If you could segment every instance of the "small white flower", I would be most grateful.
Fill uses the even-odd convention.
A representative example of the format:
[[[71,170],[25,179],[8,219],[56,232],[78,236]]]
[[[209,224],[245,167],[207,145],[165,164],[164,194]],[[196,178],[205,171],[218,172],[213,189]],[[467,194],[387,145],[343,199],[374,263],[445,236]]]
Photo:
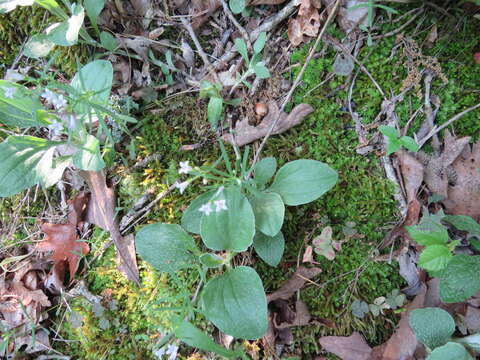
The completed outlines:
[[[208,180],[205,178],[202,179],[202,184],[205,185],[209,184],[208,183]]]
[[[228,209],[226,205],[226,200],[222,199],[224,200],[218,200],[214,201],[216,208],[216,212],[219,212],[223,210],[228,210]]]
[[[189,185],[189,182],[187,181],[183,181],[185,182],[176,182],[175,186],[178,190],[179,188],[180,194],[184,194],[183,193],[188,185]]]
[[[177,358],[178,346],[171,344],[172,345],[168,345],[166,352],[167,355],[170,355],[168,359],[169,360],[175,360]]]
[[[162,347],[154,352],[154,354],[158,359],[162,359],[163,356],[166,352],[166,347],[164,347],[166,346]]]
[[[189,165],[189,161],[184,161],[186,162],[179,162],[180,168],[178,172],[180,174],[187,174],[193,170],[194,169],[190,166]]]
[[[63,95],[57,95],[52,101],[52,103],[57,110],[60,109],[64,108],[67,104],[67,100],[65,99]]]
[[[7,88],[3,88],[4,90],[4,96],[7,98],[13,99],[13,96],[17,89],[14,87],[9,87]]]
[[[55,93],[48,89],[44,89],[43,93],[40,95],[49,103],[53,103],[57,97]]]
[[[210,202],[207,203],[203,205],[199,208],[199,211],[203,213],[207,216],[213,211],[212,207]]]
[[[63,125],[59,122],[55,120],[53,120],[53,121],[49,126],[48,124],[48,129],[51,131],[54,136],[56,136],[60,135],[63,130]]]
[[[76,119],[75,115],[69,115],[68,118],[67,125],[68,129],[72,131],[76,129]]]

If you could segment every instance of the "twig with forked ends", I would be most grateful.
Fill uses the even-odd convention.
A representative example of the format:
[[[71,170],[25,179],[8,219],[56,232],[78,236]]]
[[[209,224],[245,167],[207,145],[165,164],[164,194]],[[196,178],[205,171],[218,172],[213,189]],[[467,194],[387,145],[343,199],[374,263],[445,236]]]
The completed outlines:
[[[284,109],[286,105],[290,100],[294,92],[299,84],[302,77],[307,67],[314,55],[317,47],[326,31],[327,28],[335,16],[341,2],[341,0],[337,0],[329,14],[329,15],[317,37],[306,59],[304,64],[291,87],[284,100],[279,110],[278,114],[276,118],[272,123],[254,156],[252,163],[251,170],[258,160],[261,152],[276,126]],[[248,178],[250,176],[250,172],[247,175]]]
[[[421,148],[428,140],[448,126],[468,113],[479,108],[480,108],[480,103],[477,104],[465,110],[454,116],[446,122],[440,126],[433,128],[419,143],[419,147]]]
[[[217,73],[216,73],[215,69],[210,62],[199,41],[191,25],[186,18],[182,17],[181,16],[180,20],[192,39],[198,52],[204,63],[217,83],[221,83]]]

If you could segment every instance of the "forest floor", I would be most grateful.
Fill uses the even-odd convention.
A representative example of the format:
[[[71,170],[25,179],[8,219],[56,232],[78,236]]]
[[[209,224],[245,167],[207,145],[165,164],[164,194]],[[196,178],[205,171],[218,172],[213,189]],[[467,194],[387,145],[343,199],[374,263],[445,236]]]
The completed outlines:
[[[263,339],[244,343],[252,358],[337,359],[318,343],[322,336],[346,336],[359,331],[372,347],[390,339],[406,306],[360,316],[351,312],[355,300],[369,304],[409,285],[399,273],[398,257],[405,243],[390,234],[406,220],[408,200],[398,158],[385,156],[385,141],[377,127],[392,124],[420,142],[432,106],[437,127],[480,101],[480,60],[474,56],[480,51],[480,20],[474,16],[479,7],[454,4],[444,7],[413,1],[405,4],[389,2],[396,14],[377,8],[368,32],[355,27],[345,27],[339,14],[327,28],[311,59],[307,59],[316,37],[306,37],[295,47],[288,35],[288,22],[299,15],[294,12],[269,31],[263,55],[271,77],[254,82],[253,91],[242,85],[231,94],[224,89],[225,97],[242,99],[241,105],[225,107],[225,121],[230,124],[245,117],[258,121],[255,111],[257,103],[282,103],[304,64],[306,69],[286,108],[287,113],[300,103],[312,106],[314,111],[295,126],[268,139],[261,157],[274,156],[280,165],[301,158],[323,161],[338,172],[339,182],[319,200],[297,207],[287,207],[282,230],[286,241],[283,258],[277,267],[271,267],[250,250],[236,257],[235,263],[255,267],[268,295],[278,289],[302,266],[321,269],[293,296],[306,304],[311,317],[309,322],[292,328],[291,339],[276,339],[276,354],[268,353]],[[185,73],[193,77],[209,73],[189,33],[175,15],[182,14],[182,7],[160,7],[148,25],[128,14],[130,4],[119,15],[113,2],[104,11],[101,25],[121,39],[135,39],[138,43],[124,45],[120,52],[103,55],[115,64],[114,99],[120,108],[131,108],[130,115],[139,121],[119,136],[115,149],[117,157],[105,171],[116,191],[116,210],[121,220],[145,196],[143,207],[164,192],[141,217],[124,229],[126,233],[135,233],[144,225],[156,222],[179,223],[185,209],[201,190],[202,184],[189,186],[182,194],[171,186],[176,182],[179,162],[201,165],[215,162],[220,151],[208,122],[207,99],[200,99]],[[90,247],[75,275],[60,292],[52,293],[42,287],[52,304],[32,332],[46,328],[49,340],[47,348],[37,353],[23,347],[9,353],[16,359],[35,358],[43,353],[71,359],[155,359],[161,337],[171,330],[173,311],[183,296],[177,282],[138,258],[139,284],[130,281],[118,270],[116,250],[107,231],[95,226],[82,235]],[[38,221],[63,222],[62,195],[72,199],[82,185],[43,189],[39,186],[0,200],[0,263],[4,278],[16,270],[14,266],[31,257],[37,261],[46,259],[32,250],[43,237]],[[21,8],[0,16],[1,73],[10,68],[41,68],[36,62],[19,60],[15,56],[27,37],[54,21],[38,6]],[[195,29],[204,52],[221,58],[222,50],[214,50],[227,32],[242,37],[220,6]],[[68,81],[76,71],[76,61],[84,63],[99,51],[86,45],[76,45],[61,52],[51,65]],[[249,15],[235,15],[249,33],[288,4],[277,1],[280,5],[251,5]],[[447,128],[456,137],[470,136],[473,143],[480,139],[480,109],[467,113]],[[319,254],[304,254],[327,225],[333,229],[333,239],[343,243],[332,261]],[[139,47],[141,36],[153,38],[152,31],[162,33],[149,45],[163,62],[166,49],[172,49],[176,71],[162,71],[157,60]],[[180,345],[179,359],[213,359],[217,356]],[[193,292],[198,275],[188,269],[178,272],[178,279]],[[193,323],[218,338],[216,328],[200,314]],[[227,75],[242,65],[234,58],[214,71]],[[425,204],[433,192],[423,186],[419,197]],[[318,28],[323,26],[328,15],[319,8]],[[432,155],[436,148],[428,142],[422,149]],[[5,344],[14,336],[0,328]],[[385,107],[393,101],[394,121]],[[257,151],[261,136],[250,145]],[[0,130],[1,139],[10,134]],[[229,36],[223,44],[230,47]]]

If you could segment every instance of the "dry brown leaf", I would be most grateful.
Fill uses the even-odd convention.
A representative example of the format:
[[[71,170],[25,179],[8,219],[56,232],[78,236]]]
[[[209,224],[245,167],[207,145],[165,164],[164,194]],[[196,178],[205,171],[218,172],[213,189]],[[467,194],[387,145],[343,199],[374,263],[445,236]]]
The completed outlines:
[[[192,0],[190,13],[194,16],[192,20],[192,25],[193,29],[197,29],[201,27],[216,10],[222,6],[220,0]]]
[[[423,174],[424,170],[423,166],[420,161],[416,159],[413,155],[406,151],[402,150],[397,152],[397,157],[399,161],[404,185],[407,198],[407,203],[417,199],[416,195],[422,183],[423,179]]]
[[[288,300],[293,294],[304,286],[307,281],[321,273],[322,270],[318,268],[308,268],[301,266],[295,272],[289,280],[279,289],[273,293],[267,296],[269,302],[279,299]]]
[[[127,237],[123,238],[120,233],[115,208],[115,194],[113,189],[107,186],[106,181],[106,177],[102,171],[82,171],[81,174],[88,184],[92,196],[87,209],[86,220],[91,223],[95,224],[110,233],[112,239],[117,249],[118,254],[121,259],[119,266],[120,269],[129,279],[138,283],[139,277],[133,240],[133,237]]]
[[[319,9],[322,3],[318,0],[301,0],[297,18],[291,18],[288,23],[288,37],[293,46],[299,46],[303,42],[308,41],[309,38],[316,36],[320,28],[320,18]]]
[[[268,105],[269,111],[260,124],[256,126],[249,125],[249,119],[245,118],[237,123],[234,130],[235,134],[235,141],[233,141],[232,134],[225,134],[222,138],[231,144],[235,143],[239,146],[248,144],[265,136],[273,122],[275,121],[278,116],[280,117],[271,135],[279,134],[298,124],[309,114],[315,110],[309,104],[299,104],[288,114],[282,111],[280,114],[278,105],[274,102],[270,102]]]
[[[78,239],[77,228],[82,221],[82,217],[88,198],[84,193],[81,193],[73,199],[69,201],[69,207],[68,222],[65,224],[57,224],[45,223],[41,225],[41,229],[46,235],[43,241],[39,242],[35,248],[39,251],[53,251],[52,257],[54,264],[58,264],[62,262],[68,263],[69,268],[70,280],[72,280],[77,269],[79,260],[81,256],[89,253],[89,247],[87,243]]]
[[[478,169],[480,168],[480,141],[471,146],[467,144],[463,151],[457,159],[453,162],[452,166],[454,173],[452,182],[448,188],[447,198],[442,202],[445,206],[445,212],[450,214],[459,215],[467,215],[473,217],[477,222],[480,221],[480,173]]]
[[[362,335],[358,332],[354,332],[350,337],[331,336],[321,337],[319,341],[322,347],[327,351],[333,353],[338,356],[343,360],[371,360],[371,355],[372,349],[367,343]]]

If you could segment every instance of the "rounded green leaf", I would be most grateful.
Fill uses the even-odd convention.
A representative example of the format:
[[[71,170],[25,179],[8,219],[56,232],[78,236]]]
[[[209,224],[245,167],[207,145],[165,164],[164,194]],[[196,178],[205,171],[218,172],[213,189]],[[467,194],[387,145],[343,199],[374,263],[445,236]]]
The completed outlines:
[[[233,14],[240,14],[245,8],[246,4],[245,0],[229,0],[229,6]]]
[[[444,245],[432,245],[426,247],[422,252],[419,258],[418,264],[425,269],[429,271],[439,271],[445,268],[452,257],[450,250]]]
[[[201,195],[194,200],[190,204],[183,214],[181,221],[182,227],[189,232],[196,234],[200,234],[200,227],[201,221],[203,214],[199,211],[200,207],[211,200],[213,196],[216,192],[216,190],[212,190]]]
[[[261,280],[255,270],[249,267],[241,266],[228,271],[222,275],[215,277],[206,284],[202,294],[202,306],[205,316],[216,326],[223,332],[240,339],[257,339],[261,337],[266,333],[267,327],[267,301]]]
[[[285,242],[283,234],[280,232],[272,237],[264,234],[260,232],[257,232],[254,238],[253,245],[256,252],[262,260],[263,260],[269,265],[274,267],[278,265],[283,255],[285,246]]]
[[[450,261],[440,277],[440,296],[442,301],[448,303],[461,302],[466,300],[472,296],[480,290],[480,278],[478,275],[480,272],[480,256],[462,255],[455,255]]]
[[[263,233],[269,236],[274,236],[279,233],[282,227],[284,219],[285,207],[281,197],[277,193],[265,192],[257,192],[251,197],[250,201],[255,217],[255,226]]]
[[[437,348],[428,356],[426,360],[473,360],[472,356],[468,352],[465,347],[460,344],[452,342],[448,342],[448,343],[442,346]]]
[[[100,34],[100,41],[102,46],[106,49],[110,51],[112,51],[116,49],[118,45],[117,39],[111,34],[109,32],[103,31]]]
[[[253,65],[253,69],[258,78],[262,79],[266,79],[270,77],[271,76],[269,71],[268,69],[263,62],[259,62]]]
[[[455,330],[455,322],[448,312],[439,308],[424,308],[414,310],[410,313],[409,320],[409,325],[414,332],[418,340],[431,349],[441,346],[448,342]]]
[[[52,177],[58,177],[58,173],[54,171],[53,164],[53,154],[57,143],[31,136],[10,136],[0,144],[0,197],[5,197],[13,195],[34,185],[39,184],[50,184]]]
[[[83,95],[90,94],[89,101],[90,101],[100,104],[106,104],[109,98],[111,88],[113,79],[113,68],[110,62],[105,60],[95,60],[82,67],[77,73],[72,80],[71,85],[74,88],[79,92],[79,95]],[[85,108],[80,108],[76,110],[80,112],[85,112]]]
[[[216,129],[218,125],[219,120],[220,121],[223,110],[223,99],[218,97],[211,97],[208,104],[207,115],[208,113],[208,120],[211,125],[213,129]]]
[[[31,37],[27,42],[24,49],[24,55],[28,57],[37,59],[45,56],[54,48],[55,44],[49,40],[48,36],[44,34],[39,34]]]
[[[239,187],[229,187],[218,193],[211,201],[213,212],[208,215],[203,215],[201,221],[201,236],[203,241],[208,248],[216,251],[229,250],[238,252],[245,251],[252,243],[255,232],[255,217],[251,206],[248,200],[241,192]],[[216,211],[215,201],[221,201],[225,199],[227,210]]]
[[[73,164],[79,169],[87,171],[99,171],[105,167],[105,163],[101,156],[100,149],[100,144],[98,139],[91,135],[87,135],[82,146],[77,148],[77,152],[73,156]]]
[[[338,177],[337,172],[327,165],[319,161],[302,159],[290,162],[284,165],[277,173],[272,185],[269,190],[280,194],[283,200],[286,205],[301,205],[316,200],[336,184]]]
[[[70,46],[76,44],[78,40],[78,35],[83,23],[85,13],[84,8],[80,5],[76,4],[72,4],[72,16],[67,20],[63,22],[53,24],[46,29],[47,36],[50,41],[57,45],[64,46]]]
[[[195,262],[196,256],[199,252],[194,241],[179,225],[171,224],[156,223],[144,226],[138,232],[135,237],[135,242],[136,250],[142,259],[148,262],[157,269],[164,272],[174,272],[184,268],[191,267]]]
[[[253,43],[253,48],[254,52],[258,54],[259,53],[262,51],[266,42],[266,38],[267,38],[266,32],[261,32],[258,37],[254,44]]]
[[[272,178],[275,173],[277,167],[277,163],[275,157],[268,157],[261,160],[255,165],[254,172],[254,180],[259,186],[263,186]]]

